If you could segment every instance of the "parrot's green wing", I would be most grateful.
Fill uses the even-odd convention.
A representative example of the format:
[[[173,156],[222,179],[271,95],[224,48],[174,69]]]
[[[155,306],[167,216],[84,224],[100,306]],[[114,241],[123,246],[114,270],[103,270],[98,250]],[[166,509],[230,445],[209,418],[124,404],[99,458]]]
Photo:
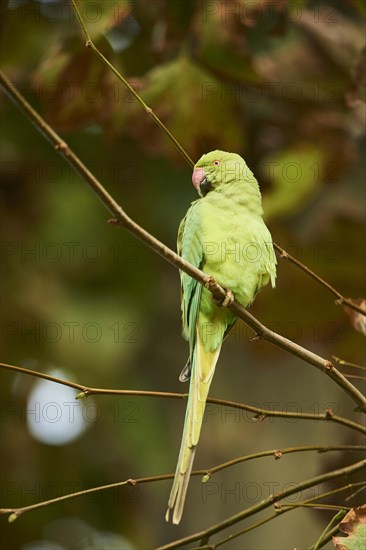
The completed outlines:
[[[177,246],[178,253],[181,257],[194,266],[201,269],[205,262],[202,245],[200,220],[198,210],[198,201],[194,201],[179,226]],[[190,359],[193,351],[196,335],[196,322],[202,289],[202,285],[183,271],[180,271],[181,285],[181,301],[183,332],[184,338],[190,342]]]
[[[208,392],[220,351],[221,343],[213,350],[206,350],[203,345],[198,327],[202,322],[200,309],[202,293],[202,285],[181,270],[181,298],[183,325],[183,335],[189,340],[190,352],[189,359],[180,376],[181,382],[190,379],[189,394],[181,445],[173,484],[168,503],[166,518],[168,522],[171,510],[173,513],[172,522],[177,525],[181,519],[196,448],[199,439]],[[178,233],[178,253],[187,261],[198,268],[203,268],[206,260],[203,250],[202,231],[200,206],[196,200],[191,206],[180,225]]]

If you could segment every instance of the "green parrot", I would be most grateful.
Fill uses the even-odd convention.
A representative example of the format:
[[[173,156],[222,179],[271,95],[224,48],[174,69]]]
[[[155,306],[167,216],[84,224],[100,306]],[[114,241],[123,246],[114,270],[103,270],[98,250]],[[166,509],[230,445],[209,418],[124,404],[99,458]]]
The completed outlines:
[[[181,305],[184,338],[189,341],[189,358],[179,378],[182,382],[190,379],[189,395],[181,444],[174,480],[169,499],[166,520],[169,521],[170,511],[173,510],[172,520],[174,524],[180,523],[196,449],[199,439],[207,397],[223,341],[236,321],[236,316],[226,307],[234,298],[246,308],[254,299],[259,290],[269,282],[275,287],[276,271],[276,262],[271,235],[262,218],[263,213],[258,182],[244,160],[237,154],[216,150],[202,156],[194,167],[192,181],[200,197],[192,203],[179,227],[177,249],[183,258],[215,279],[228,293],[221,305],[214,301],[209,290],[181,270]]]

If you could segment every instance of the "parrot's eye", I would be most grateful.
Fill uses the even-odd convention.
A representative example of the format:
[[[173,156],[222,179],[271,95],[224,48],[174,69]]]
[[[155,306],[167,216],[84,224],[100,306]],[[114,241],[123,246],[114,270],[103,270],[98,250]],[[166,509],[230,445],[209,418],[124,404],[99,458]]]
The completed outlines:
[[[216,160],[211,163],[215,166],[220,166],[221,162],[222,161]]]

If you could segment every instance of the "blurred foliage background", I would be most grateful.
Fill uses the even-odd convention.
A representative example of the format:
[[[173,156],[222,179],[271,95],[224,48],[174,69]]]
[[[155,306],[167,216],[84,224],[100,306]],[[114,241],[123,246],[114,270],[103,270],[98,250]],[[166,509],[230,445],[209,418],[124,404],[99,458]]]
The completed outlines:
[[[81,12],[95,43],[152,107],[194,160],[215,147],[240,153],[260,180],[266,217],[275,241],[348,296],[364,296],[365,240],[364,232],[365,86],[364,4],[361,0],[323,1],[210,1],[189,0],[79,1]],[[65,377],[89,386],[187,392],[177,379],[188,353],[180,334],[179,278],[177,271],[128,234],[108,224],[108,214],[84,184],[5,96],[1,99],[2,306],[2,360]],[[174,249],[178,224],[195,195],[190,169],[161,131],[86,46],[69,2],[63,0],[2,0],[1,68],[137,222]],[[186,403],[172,400],[103,396],[79,402],[62,386],[2,371],[2,507],[21,506],[101,484],[175,471]],[[175,528],[163,520],[171,482],[162,482],[65,501],[24,515],[12,526],[2,517],[3,548],[13,550],[145,549],[202,529],[300,480],[357,460],[356,454],[305,454],[245,463],[216,474],[205,486],[195,477],[191,482],[183,522]],[[250,403],[262,407],[316,413],[332,407],[335,413],[359,421],[352,402],[325,375],[267,343],[250,343],[251,331],[239,322],[225,344],[210,395]],[[250,310],[270,327],[323,356],[335,355],[356,363],[363,363],[363,336],[352,328],[348,317],[327,292],[292,265],[279,260],[277,290],[264,289]],[[358,444],[357,433],[336,424],[276,419],[254,421],[251,415],[209,406],[194,466],[205,469],[235,457],[267,449],[309,444]],[[330,513],[303,509],[286,514],[224,547],[232,549],[270,550],[306,547],[315,541],[330,518]]]

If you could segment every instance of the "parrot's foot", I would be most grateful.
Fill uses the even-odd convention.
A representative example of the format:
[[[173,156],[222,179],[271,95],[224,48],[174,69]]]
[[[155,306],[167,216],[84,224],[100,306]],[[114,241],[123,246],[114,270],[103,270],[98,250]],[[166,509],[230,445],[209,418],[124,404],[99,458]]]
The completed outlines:
[[[228,290],[224,289],[226,294],[224,298],[216,298],[213,293],[212,299],[217,306],[220,307],[226,307],[230,305],[234,300],[234,296],[231,290]],[[220,287],[214,278],[215,277],[209,276],[204,286],[212,292],[216,290],[220,290]]]
[[[227,290],[226,293],[225,297],[223,299],[219,299],[213,298],[214,303],[215,302],[218,307],[226,307],[233,303],[234,299],[234,296],[231,290]]]

